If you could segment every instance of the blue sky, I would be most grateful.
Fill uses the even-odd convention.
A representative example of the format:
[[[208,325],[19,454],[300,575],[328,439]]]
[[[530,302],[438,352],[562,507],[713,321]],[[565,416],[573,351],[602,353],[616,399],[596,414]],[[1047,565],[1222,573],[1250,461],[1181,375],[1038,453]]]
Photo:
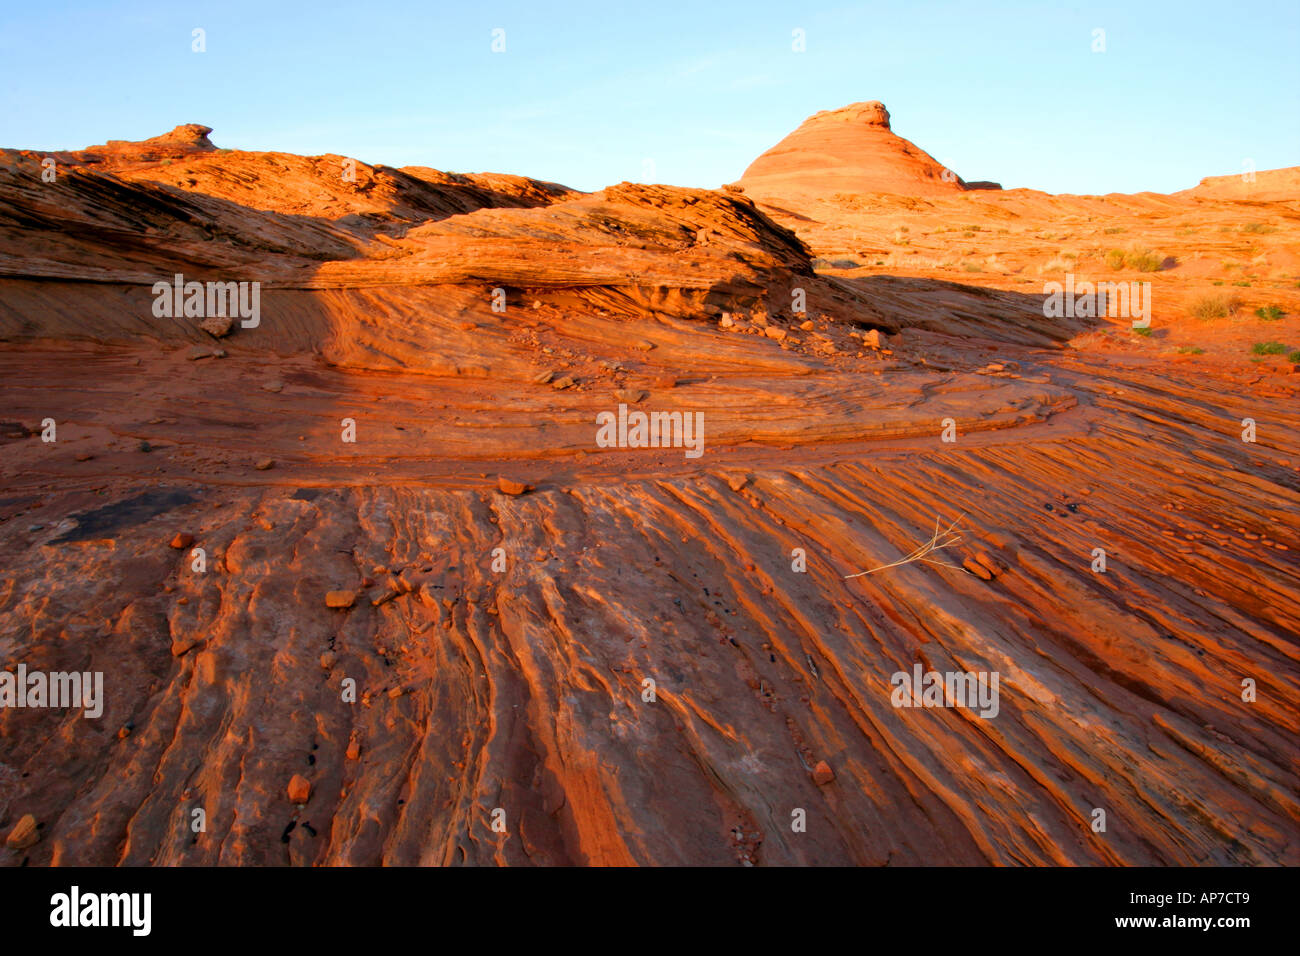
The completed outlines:
[[[1225,6],[1206,2],[978,3],[652,2],[312,2],[6,2],[0,10],[0,145],[36,149],[76,148],[115,139],[143,139],[189,121],[211,125],[221,147],[351,155],[371,163],[524,174],[589,190],[627,179],[710,187],[738,178],[748,163],[814,112],[872,98],[886,102],[897,131],[964,176],[1057,192],[1169,191],[1190,187],[1204,176],[1300,164],[1300,2],[1279,0]],[[206,53],[191,52],[193,28],[206,30]],[[505,53],[491,52],[494,28],[505,29]],[[793,30],[805,30],[806,52],[792,51]],[[1096,28],[1105,30],[1105,53],[1091,51]]]

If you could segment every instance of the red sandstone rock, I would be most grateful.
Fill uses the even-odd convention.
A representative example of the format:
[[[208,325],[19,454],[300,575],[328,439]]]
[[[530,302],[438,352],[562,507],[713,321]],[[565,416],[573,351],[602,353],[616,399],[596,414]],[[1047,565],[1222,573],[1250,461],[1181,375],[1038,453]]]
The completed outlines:
[[[533,485],[511,479],[504,476],[498,476],[497,486],[499,491],[504,494],[515,496],[522,495],[529,491],[533,490]]]
[[[10,848],[21,851],[32,847],[40,840],[36,818],[30,813],[23,816],[8,834],[6,842]]]
[[[290,780],[287,789],[287,795],[290,802],[296,804],[306,804],[310,798],[311,792],[311,783],[304,777],[296,773]]]
[[[70,154],[56,193],[38,181],[40,154],[8,150],[0,167],[1,426],[0,639],[14,659],[111,673],[111,715],[136,714],[131,740],[87,753],[85,730],[54,710],[0,708],[5,798],[48,824],[31,862],[90,864],[734,864],[737,826],[748,860],[772,864],[1300,864],[1300,812],[1293,802],[1295,689],[1282,680],[1245,706],[1232,674],[1288,674],[1300,600],[1294,533],[1258,517],[1286,511],[1300,454],[1294,375],[1264,374],[1248,360],[1255,324],[1192,321],[1186,309],[1211,286],[1221,255],[1193,259],[1206,242],[1238,242],[1242,203],[1212,196],[1071,197],[939,187],[920,199],[905,190],[918,157],[881,145],[888,167],[866,173],[905,191],[839,200],[825,192],[803,218],[732,192],[625,183],[588,196],[529,179],[357,165],[358,182],[342,182],[339,158],[214,151],[195,134]],[[1046,234],[1076,233],[1080,272],[1099,268],[1114,224],[1186,265],[1156,273],[1159,340],[1043,315]],[[186,362],[193,326],[152,319],[150,283],[178,272],[269,282],[260,327],[237,332],[238,360]],[[890,705],[889,680],[921,648],[931,668],[998,667],[1003,679],[998,718]],[[652,382],[645,411],[701,412],[706,450],[596,448],[594,416]],[[836,809],[805,840],[753,842],[759,826],[802,804],[818,748],[871,782],[835,787]],[[922,561],[849,580],[843,576],[897,560],[961,510],[992,590],[971,574]],[[346,797],[312,806],[317,839],[283,842],[285,785],[312,746],[314,786]],[[1297,272],[1289,202],[1262,200],[1250,214],[1278,229],[1249,236],[1266,274]],[[319,594],[373,566],[398,571],[370,601],[401,591],[376,613],[329,614]],[[211,812],[205,840],[176,840],[166,807],[237,790],[240,814]],[[1268,441],[1244,449],[1223,418],[1229,396],[1268,426]],[[203,528],[207,570],[157,547],[183,524]],[[1300,300],[1281,283],[1247,305],[1280,304],[1279,340],[1296,341]],[[1079,806],[1119,807],[1126,838],[1088,839]],[[817,326],[775,348],[762,329],[788,326],[796,286]],[[487,476],[523,473],[554,492],[503,500]],[[503,805],[521,825],[502,843],[483,829],[482,808]],[[1125,564],[1121,585],[1088,569],[1093,545]],[[531,384],[544,363],[576,380],[562,391]],[[869,327],[900,336],[879,353],[848,332]],[[63,423],[99,460],[75,469]],[[246,468],[263,454],[294,463],[252,478]],[[59,444],[33,437],[47,415],[61,423]],[[1206,347],[1180,364],[1161,357],[1186,341]],[[938,423],[952,416],[962,440],[941,445]],[[721,313],[739,317],[749,332],[717,333]],[[355,418],[360,442],[339,441],[342,418]],[[131,453],[147,421],[154,456]],[[644,676],[660,681],[657,703],[641,701]],[[495,287],[511,290],[506,313],[492,311]],[[864,834],[859,821],[884,813],[889,825]],[[493,570],[494,547],[512,555],[506,574]],[[343,700],[343,679],[358,681],[360,701]]]

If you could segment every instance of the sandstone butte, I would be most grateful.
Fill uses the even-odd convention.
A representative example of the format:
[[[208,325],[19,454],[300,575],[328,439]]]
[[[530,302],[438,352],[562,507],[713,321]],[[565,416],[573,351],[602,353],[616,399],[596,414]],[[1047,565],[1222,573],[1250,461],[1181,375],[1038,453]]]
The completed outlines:
[[[1299,864],[1300,415],[1293,362],[1256,342],[1300,348],[1300,200],[1295,169],[1213,178],[1173,195],[1066,196],[966,182],[892,131],[885,107],[871,102],[817,115],[721,191],[624,182],[590,195],[529,178],[214,148],[203,126],[61,154],[6,149],[0,167],[0,642],[6,667],[105,673],[103,717],[56,709],[0,708],[0,864]],[[260,322],[213,339],[194,317],[158,317],[152,285],[184,280],[260,283]],[[632,395],[638,410],[705,413],[705,451],[596,447],[594,417]],[[1152,283],[1152,328],[1137,333],[1128,318],[1044,318],[1044,282],[1076,277]],[[926,669],[998,673],[1000,711],[892,706],[891,675]],[[934,558],[849,577],[897,561],[960,515],[961,539]],[[192,807],[206,809],[207,831],[195,839],[188,825]],[[498,475],[533,491],[500,494]]]

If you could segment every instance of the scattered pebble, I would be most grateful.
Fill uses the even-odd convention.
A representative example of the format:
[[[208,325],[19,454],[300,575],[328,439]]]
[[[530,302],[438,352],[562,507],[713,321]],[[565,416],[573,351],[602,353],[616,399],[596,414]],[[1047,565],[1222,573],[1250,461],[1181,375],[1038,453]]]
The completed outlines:
[[[504,494],[516,496],[524,494],[534,489],[533,485],[511,479],[504,476],[498,476],[497,484],[499,491]]]
[[[26,814],[18,822],[10,832],[6,840],[7,845],[13,849],[18,850],[26,849],[37,843],[40,838],[35,817],[31,814]]]
[[[298,774],[294,774],[288,784],[287,793],[290,802],[296,804],[305,804],[310,799],[311,785],[307,779]]]

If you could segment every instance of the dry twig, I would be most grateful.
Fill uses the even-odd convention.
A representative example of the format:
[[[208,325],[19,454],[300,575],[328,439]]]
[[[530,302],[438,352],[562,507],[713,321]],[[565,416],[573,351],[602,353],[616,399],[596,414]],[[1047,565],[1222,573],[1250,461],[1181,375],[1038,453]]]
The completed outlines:
[[[926,556],[940,550],[954,546],[961,540],[962,531],[957,526],[964,516],[963,512],[947,528],[940,532],[939,527],[940,518],[936,518],[935,530],[930,540],[919,546],[907,555],[895,562],[855,574],[845,575],[846,579],[859,577],[917,561],[963,570],[960,566],[934,560]]]

